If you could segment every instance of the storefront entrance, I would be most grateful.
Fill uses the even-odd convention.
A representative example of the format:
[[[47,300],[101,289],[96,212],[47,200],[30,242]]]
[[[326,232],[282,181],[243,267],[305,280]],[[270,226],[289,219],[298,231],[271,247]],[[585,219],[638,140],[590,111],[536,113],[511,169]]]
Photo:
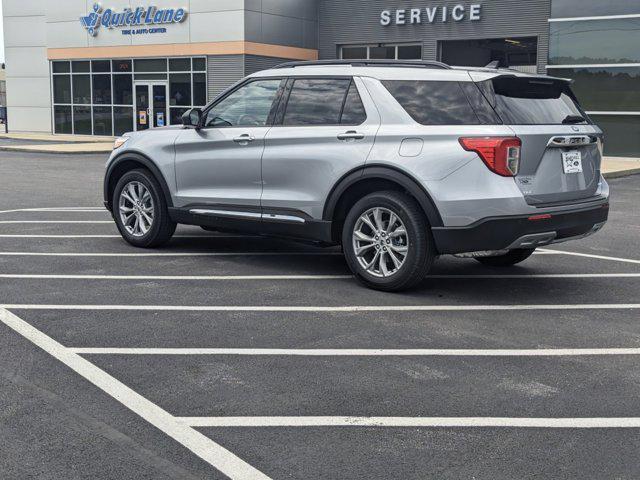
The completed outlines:
[[[135,113],[136,117],[135,124],[137,131],[166,126],[168,122],[168,108],[167,95],[168,87],[167,83],[157,82],[136,82],[135,87]]]

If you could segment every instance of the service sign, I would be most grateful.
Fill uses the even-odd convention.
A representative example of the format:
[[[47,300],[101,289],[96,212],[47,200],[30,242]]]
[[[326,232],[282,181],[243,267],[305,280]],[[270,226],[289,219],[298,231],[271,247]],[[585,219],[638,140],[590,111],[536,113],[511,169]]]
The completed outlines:
[[[88,34],[95,37],[101,27],[107,29],[121,29],[124,35],[159,33],[164,33],[167,29],[162,25],[177,24],[184,22],[187,16],[187,11],[183,8],[159,8],[153,6],[129,8],[119,11],[109,8],[104,9],[99,3],[95,3],[92,12],[85,16],[80,17],[81,25],[87,30]]]
[[[380,24],[383,26],[396,25],[414,25],[452,22],[473,21],[477,21],[481,20],[481,4],[464,5],[459,4],[452,6],[435,6],[420,8],[406,8],[394,10],[383,10],[380,14]]]

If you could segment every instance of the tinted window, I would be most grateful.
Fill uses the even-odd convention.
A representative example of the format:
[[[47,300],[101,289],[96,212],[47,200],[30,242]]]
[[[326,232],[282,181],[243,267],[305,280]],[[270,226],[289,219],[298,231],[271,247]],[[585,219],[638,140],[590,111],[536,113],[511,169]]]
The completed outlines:
[[[170,104],[172,106],[188,106],[192,104],[191,91],[191,74],[185,73],[179,74],[172,74],[169,76]]]
[[[294,82],[287,105],[283,125],[335,125],[340,124],[340,118],[347,91],[351,82],[351,79],[299,79]]]
[[[628,111],[640,111],[640,67],[595,67],[591,68],[561,69],[549,69],[551,75],[564,78],[570,78],[575,81],[571,87],[583,108],[589,111],[613,111],[617,110]]]
[[[640,18],[602,20],[550,22],[550,40],[549,63],[553,65],[628,63],[640,63]]]
[[[71,103],[71,92],[70,75],[53,75],[54,103]]]
[[[361,125],[366,119],[366,113],[355,83],[352,81],[347,95],[340,123],[347,125]]]
[[[72,125],[71,106],[54,106],[54,129],[55,133],[72,134]]]
[[[466,96],[458,82],[410,81],[384,81],[383,84],[415,121],[424,125],[448,125],[477,124],[481,123],[468,101]]]
[[[114,97],[114,104],[125,105],[131,105],[133,102],[133,92],[132,75],[113,75]]]
[[[482,93],[476,83],[468,82],[461,82],[459,85],[464,92],[476,115],[480,123],[490,125],[502,124],[502,122]]]
[[[93,104],[111,104],[111,75],[93,75]]]
[[[213,107],[207,114],[205,125],[209,127],[254,126],[266,126],[273,103],[276,98],[281,81],[279,78],[273,80],[261,80],[252,82],[240,88]]]
[[[91,106],[73,106],[73,112],[74,134],[79,135],[91,135],[92,133]]]
[[[604,131],[605,139],[605,155],[628,157],[640,157],[640,116],[630,115],[603,115],[601,116],[591,116],[595,123]]]
[[[73,104],[91,104],[91,94],[90,75],[73,75]]]
[[[580,116],[585,117],[567,83],[563,81],[508,77],[499,77],[482,84],[484,92],[490,102],[505,124],[522,125],[547,124],[562,124],[565,119],[570,116]]]
[[[631,14],[635,14],[640,13],[640,7],[637,2],[625,0],[611,0],[599,2],[594,2],[582,0],[552,0],[551,7],[552,18],[573,17],[579,16],[584,17],[593,16]]]

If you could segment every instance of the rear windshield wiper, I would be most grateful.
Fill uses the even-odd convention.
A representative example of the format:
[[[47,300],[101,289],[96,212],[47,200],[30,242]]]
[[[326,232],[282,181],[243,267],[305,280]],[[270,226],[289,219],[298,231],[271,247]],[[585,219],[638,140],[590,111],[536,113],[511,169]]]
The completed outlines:
[[[585,118],[579,115],[568,115],[562,122],[562,124],[573,124],[585,122],[586,120]]]

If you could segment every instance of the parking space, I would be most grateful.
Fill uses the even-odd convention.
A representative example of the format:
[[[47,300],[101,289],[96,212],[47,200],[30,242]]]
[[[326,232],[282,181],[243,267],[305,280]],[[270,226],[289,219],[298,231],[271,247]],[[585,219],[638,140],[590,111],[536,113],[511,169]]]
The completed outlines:
[[[0,424],[0,461],[3,478],[80,478],[389,479],[638,478],[640,415],[640,253],[637,240],[640,225],[635,206],[640,195],[640,176],[613,181],[612,223],[594,238],[541,250],[524,264],[507,270],[485,267],[472,260],[439,258],[430,277],[417,288],[404,294],[386,294],[362,288],[350,275],[338,248],[325,249],[278,239],[211,233],[195,227],[181,227],[171,244],[159,250],[136,250],[123,242],[89,184],[70,198],[34,181],[41,204],[0,204],[0,399],[5,413]],[[95,176],[101,164],[94,159],[77,176]],[[61,167],[69,177],[77,173],[78,160]],[[1,186],[11,198],[11,180]]]

